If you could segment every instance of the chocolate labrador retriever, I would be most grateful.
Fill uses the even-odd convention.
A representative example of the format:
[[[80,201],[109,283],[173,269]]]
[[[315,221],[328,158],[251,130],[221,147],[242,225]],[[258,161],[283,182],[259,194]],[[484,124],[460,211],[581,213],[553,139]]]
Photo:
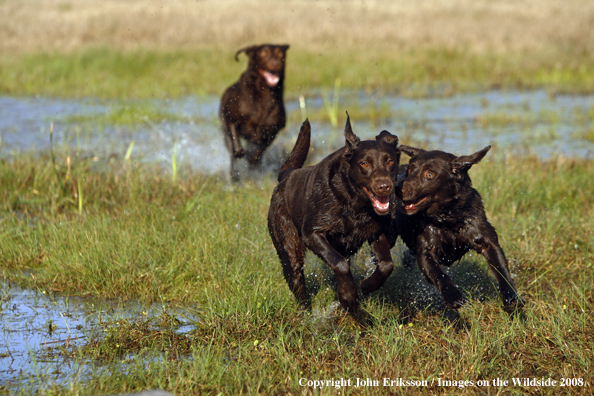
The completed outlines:
[[[429,151],[401,145],[400,150],[411,157],[406,176],[399,184],[398,189],[402,197],[402,206],[395,218],[395,227],[408,248],[416,252],[418,266],[429,282],[438,287],[447,306],[456,309],[465,303],[465,298],[446,274],[441,271],[440,264],[449,266],[459,259],[471,249],[484,256],[499,285],[499,291],[506,311],[511,312],[523,304],[515,289],[504,253],[498,242],[498,236],[493,226],[488,222],[480,195],[472,186],[468,171],[472,165],[476,164],[491,150],[489,146],[471,155],[458,156],[441,151]]]
[[[389,248],[395,244],[396,234],[390,232],[391,218],[396,206],[394,190],[400,155],[397,145],[398,138],[384,130],[372,141],[362,141],[353,133],[348,115],[345,130],[346,145],[314,166],[302,168],[308,153],[310,142],[310,125],[307,120],[302,125],[295,147],[279,173],[279,183],[273,192],[268,217],[268,228],[282,265],[284,276],[291,290],[302,308],[309,308],[312,303],[306,290],[303,266],[307,248],[322,259],[333,271],[336,277],[338,299],[347,312],[356,313],[359,303],[359,296],[347,259],[358,251],[364,242],[368,242],[377,261],[377,266],[373,274],[361,283],[362,292],[367,294],[381,287],[394,268]]]
[[[235,161],[246,154],[251,166],[259,165],[263,153],[286,123],[286,117],[283,99],[283,90],[286,53],[289,45],[277,45],[265,44],[243,48],[237,51],[235,57],[236,61],[240,53],[244,52],[249,58],[248,68],[241,76],[239,80],[225,91],[222,97],[219,113],[226,144],[231,154],[231,176],[234,181],[239,177],[235,169]],[[245,153],[240,142],[241,137],[255,144],[256,149],[251,152]]]

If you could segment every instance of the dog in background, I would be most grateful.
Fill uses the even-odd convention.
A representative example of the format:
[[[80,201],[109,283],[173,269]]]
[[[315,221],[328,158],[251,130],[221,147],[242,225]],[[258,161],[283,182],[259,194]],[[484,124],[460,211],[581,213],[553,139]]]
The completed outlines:
[[[336,275],[338,300],[347,312],[355,313],[360,302],[355,282],[351,273],[348,258],[357,252],[364,242],[368,242],[377,261],[375,272],[361,283],[362,293],[367,294],[380,288],[394,269],[390,249],[394,244],[397,236],[391,230],[391,216],[396,210],[394,189],[400,156],[397,137],[383,130],[373,141],[362,141],[353,133],[347,113],[345,132],[345,146],[328,156],[316,165],[302,168],[308,153],[310,142],[310,125],[307,120],[303,123],[294,148],[278,175],[279,182],[272,195],[268,218],[269,232],[281,262],[285,279],[301,307],[308,309],[312,305],[306,289],[303,268],[306,250],[310,250],[324,261]]]
[[[402,205],[395,218],[395,228],[409,249],[416,253],[417,264],[428,281],[439,289],[448,308],[457,309],[465,303],[465,298],[446,274],[442,272],[440,265],[450,266],[470,250],[474,250],[485,257],[491,270],[498,282],[499,290],[506,312],[512,312],[523,304],[517,293],[508,268],[508,262],[498,240],[498,236],[493,226],[488,222],[481,197],[472,185],[468,172],[472,165],[477,164],[491,150],[489,146],[471,155],[457,156],[441,151],[429,151],[401,145],[400,150],[411,157],[405,178],[399,182],[398,193],[402,199]]]
[[[237,61],[240,53],[245,53],[249,59],[247,70],[241,75],[239,80],[225,91],[222,97],[219,113],[226,144],[231,154],[231,178],[237,182],[239,176],[235,168],[235,160],[246,155],[250,166],[256,166],[260,164],[262,155],[281,129],[285,127],[286,121],[286,115],[283,100],[283,91],[285,71],[286,52],[290,45],[279,45],[266,44],[242,48],[234,55]],[[256,148],[252,151],[245,153],[240,142],[240,137],[254,144]]]

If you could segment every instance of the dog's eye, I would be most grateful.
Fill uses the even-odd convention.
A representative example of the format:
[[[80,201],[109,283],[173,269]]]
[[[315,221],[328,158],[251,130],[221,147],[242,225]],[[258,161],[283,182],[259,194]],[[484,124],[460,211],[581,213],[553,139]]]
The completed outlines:
[[[430,171],[428,171],[425,173],[425,177],[430,180],[432,180],[434,177],[434,173]]]
[[[388,159],[387,164],[389,166],[393,165],[394,164],[394,160],[392,159]]]
[[[360,162],[360,165],[365,168],[368,168],[370,166],[368,162],[367,161],[364,161]]]

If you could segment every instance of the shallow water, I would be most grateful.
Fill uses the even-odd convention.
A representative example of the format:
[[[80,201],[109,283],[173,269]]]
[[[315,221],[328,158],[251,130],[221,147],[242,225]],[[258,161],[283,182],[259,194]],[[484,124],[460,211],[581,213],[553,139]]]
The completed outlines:
[[[552,96],[543,91],[492,91],[483,93],[456,95],[449,97],[413,99],[391,96],[366,95],[359,92],[345,92],[340,99],[339,113],[358,108],[383,107],[389,114],[374,125],[370,120],[351,117],[354,131],[363,139],[371,139],[381,130],[386,129],[400,137],[401,142],[423,145],[430,149],[442,149],[457,154],[467,154],[489,145],[498,146],[500,154],[535,154],[543,158],[559,155],[592,158],[594,154],[594,142],[583,137],[584,133],[594,130],[594,96],[560,95]],[[67,122],[68,118],[76,115],[89,116],[104,114],[112,108],[113,104],[87,100],[0,97],[0,157],[9,157],[24,152],[48,151],[50,124],[54,122],[54,146],[60,148],[79,149],[89,155],[104,157],[114,155],[123,156],[134,141],[131,158],[162,164],[169,169],[174,158],[181,167],[187,165],[207,173],[226,172],[229,166],[229,155],[224,144],[217,117],[219,97],[187,97],[174,100],[151,101],[160,110],[189,121],[168,121],[127,126],[97,126],[90,122],[83,123]],[[318,159],[343,145],[342,125],[335,129],[327,122],[316,121],[315,113],[324,112],[321,96],[305,97],[306,108],[312,113],[312,145],[316,148],[313,155]],[[266,153],[264,163],[278,164],[290,150],[298,132],[300,115],[298,100],[285,100],[291,120]]]
[[[23,380],[39,378],[57,383],[64,383],[75,369],[72,365],[72,359],[54,353],[54,349],[61,346],[80,345],[85,342],[87,337],[121,320],[143,320],[157,316],[167,308],[160,305],[144,306],[133,301],[125,303],[95,299],[50,295],[45,291],[25,290],[3,283],[0,288],[0,386]],[[193,328],[193,325],[183,325],[175,330],[183,333]]]

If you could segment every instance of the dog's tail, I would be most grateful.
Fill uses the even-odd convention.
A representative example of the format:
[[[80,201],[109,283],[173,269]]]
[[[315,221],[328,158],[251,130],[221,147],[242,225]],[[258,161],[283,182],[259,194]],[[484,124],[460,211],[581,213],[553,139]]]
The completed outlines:
[[[282,181],[289,173],[295,169],[302,168],[307,157],[310,145],[311,127],[307,118],[302,125],[295,145],[289,157],[281,168],[278,177],[278,182]]]

